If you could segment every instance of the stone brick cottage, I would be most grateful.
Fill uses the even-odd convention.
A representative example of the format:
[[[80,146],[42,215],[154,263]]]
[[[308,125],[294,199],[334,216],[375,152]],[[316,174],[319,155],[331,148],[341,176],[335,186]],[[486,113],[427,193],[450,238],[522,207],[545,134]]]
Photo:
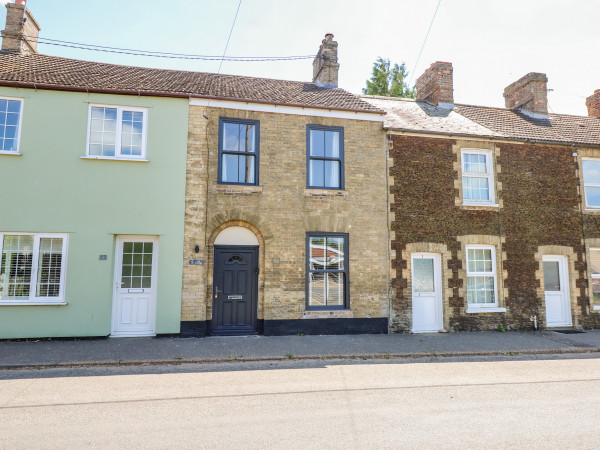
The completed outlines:
[[[600,320],[600,90],[587,99],[589,118],[548,113],[546,75],[538,73],[528,74],[504,89],[506,109],[456,104],[453,98],[452,64],[436,61],[417,81],[417,100],[364,97],[366,101],[387,112],[385,124],[389,149],[392,285],[390,327],[392,331],[430,332],[442,329],[451,330],[530,329],[541,327],[598,328]]]
[[[190,100],[182,311],[182,335],[208,334],[386,333],[388,329],[388,293],[389,267],[386,171],[386,149],[382,130],[383,112],[338,87],[337,43],[327,34],[313,63],[313,82],[309,83],[205,74],[207,91]]]

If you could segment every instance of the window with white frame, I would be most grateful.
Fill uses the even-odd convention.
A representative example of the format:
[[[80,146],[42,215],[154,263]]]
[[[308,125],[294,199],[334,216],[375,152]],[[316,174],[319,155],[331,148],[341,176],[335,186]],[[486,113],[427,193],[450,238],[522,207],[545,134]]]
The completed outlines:
[[[87,153],[87,157],[125,159],[144,159],[146,155],[147,110],[143,108],[95,105],[90,105],[89,111]]]
[[[466,246],[467,272],[467,299],[469,308],[476,308],[497,307],[496,271],[495,248],[492,246],[473,246]]]
[[[586,158],[582,160],[583,184],[584,184],[585,202],[587,208],[600,208],[600,159],[590,159]]]
[[[464,149],[461,153],[463,203],[468,204],[494,204],[495,200],[494,189],[493,158],[491,150],[482,150]]]
[[[591,285],[592,303],[593,309],[597,310],[600,309],[600,248],[590,248],[589,262],[591,271],[591,276],[592,280]]]
[[[0,153],[18,154],[21,120],[23,99],[5,98],[0,98]]]
[[[68,236],[64,234],[36,234],[14,233],[0,233],[0,249],[1,253],[0,276],[0,304],[64,303],[64,286]]]

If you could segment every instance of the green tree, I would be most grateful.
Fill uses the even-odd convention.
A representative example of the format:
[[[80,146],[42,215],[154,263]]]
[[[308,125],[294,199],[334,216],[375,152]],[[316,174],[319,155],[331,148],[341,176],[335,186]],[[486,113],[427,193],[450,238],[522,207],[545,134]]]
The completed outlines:
[[[414,87],[410,88],[406,82],[408,74],[404,61],[401,65],[396,64],[390,69],[390,60],[379,57],[373,65],[371,80],[366,80],[366,87],[362,89],[363,94],[394,97],[415,98],[416,94]]]

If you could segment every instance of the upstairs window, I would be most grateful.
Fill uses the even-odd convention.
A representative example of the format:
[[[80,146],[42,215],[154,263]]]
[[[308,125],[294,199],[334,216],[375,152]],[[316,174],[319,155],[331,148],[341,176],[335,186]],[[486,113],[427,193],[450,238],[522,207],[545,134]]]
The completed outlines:
[[[585,200],[586,208],[595,209],[600,209],[600,159],[582,159],[582,165]]]
[[[237,119],[221,118],[219,122],[219,169],[218,182],[222,184],[258,185],[258,170],[259,164],[258,160],[259,150],[259,121]]]
[[[23,101],[19,99],[0,98],[0,153],[5,153],[14,154],[18,153],[22,110],[22,105]]]
[[[461,152],[463,199],[463,204],[493,204],[495,200],[494,191],[493,162],[492,151],[480,150],[472,150],[468,149]]]
[[[308,177],[307,183],[308,188],[329,189],[344,189],[343,129],[340,127],[327,127],[312,125],[308,125],[307,129]]]
[[[0,233],[0,249],[1,253],[0,276],[0,304],[64,303],[64,288],[67,240],[67,235],[61,234],[38,234]]]
[[[147,110],[142,108],[112,106],[90,105],[89,113],[88,128],[87,156],[93,158],[126,159],[144,159],[146,155],[146,144]]]

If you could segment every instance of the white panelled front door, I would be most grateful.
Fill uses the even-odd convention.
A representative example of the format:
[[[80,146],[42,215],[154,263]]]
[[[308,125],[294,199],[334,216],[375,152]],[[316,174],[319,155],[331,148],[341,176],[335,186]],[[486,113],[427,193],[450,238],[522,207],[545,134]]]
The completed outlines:
[[[545,294],[546,316],[546,323],[547,327],[563,327],[572,325],[570,296],[567,257],[563,256],[543,256],[544,288]]]
[[[158,238],[154,237],[126,236],[117,237],[115,277],[111,336],[119,337],[132,336],[155,336],[156,308],[156,286],[158,259]]]
[[[442,288],[441,275],[441,255],[433,253],[414,253],[411,258],[412,266],[412,309],[413,313],[412,330],[413,333],[425,332],[437,332],[443,328]]]

